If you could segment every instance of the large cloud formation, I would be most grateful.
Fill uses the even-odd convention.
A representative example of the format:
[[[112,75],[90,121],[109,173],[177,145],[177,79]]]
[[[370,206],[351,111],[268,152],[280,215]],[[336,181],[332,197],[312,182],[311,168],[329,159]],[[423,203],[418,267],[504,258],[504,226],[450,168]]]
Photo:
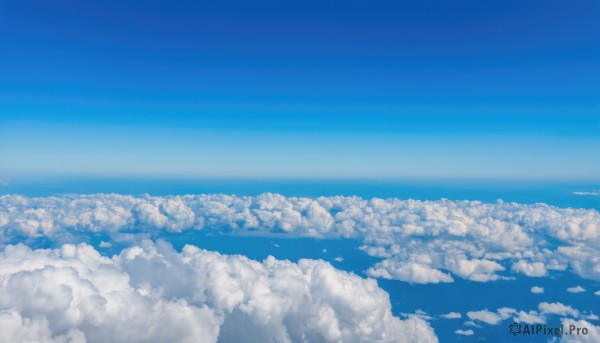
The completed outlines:
[[[437,338],[428,323],[417,317],[402,320],[392,315],[388,294],[379,288],[374,280],[361,278],[353,274],[335,269],[327,262],[301,259],[298,264],[269,257],[261,263],[242,256],[228,256],[187,245],[179,254],[165,243],[145,241],[140,244],[126,249],[112,258],[104,257],[88,244],[66,245],[54,250],[33,250],[23,245],[8,245],[0,255],[0,342],[437,342]]]
[[[383,259],[367,271],[370,276],[394,279],[415,283],[452,282],[456,277],[483,282],[502,279],[515,273],[533,277],[543,277],[553,270],[569,270],[585,278],[600,280],[600,213],[592,209],[559,208],[543,204],[523,204],[498,202],[491,204],[474,201],[426,201],[349,197],[296,198],[267,193],[258,196],[196,195],[158,197],[108,194],[31,198],[14,195],[0,196],[0,238],[5,244],[33,237],[46,237],[57,242],[76,241],[76,235],[100,232],[118,240],[138,234],[158,235],[162,231],[175,232],[192,229],[239,233],[270,234],[275,233],[317,237],[360,237],[364,243],[362,247],[364,252]]]

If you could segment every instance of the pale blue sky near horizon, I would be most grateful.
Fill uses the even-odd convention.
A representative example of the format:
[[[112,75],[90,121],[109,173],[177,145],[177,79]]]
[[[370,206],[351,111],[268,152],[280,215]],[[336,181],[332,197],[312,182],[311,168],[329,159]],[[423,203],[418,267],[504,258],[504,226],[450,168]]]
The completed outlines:
[[[216,3],[177,1],[172,3],[123,1],[98,3],[26,1],[0,4],[0,42],[3,48],[0,64],[0,178],[47,175],[125,177],[364,179],[484,179],[596,181],[600,180],[600,5],[594,1],[498,1],[484,2],[463,0],[454,2],[254,2],[228,1]]]

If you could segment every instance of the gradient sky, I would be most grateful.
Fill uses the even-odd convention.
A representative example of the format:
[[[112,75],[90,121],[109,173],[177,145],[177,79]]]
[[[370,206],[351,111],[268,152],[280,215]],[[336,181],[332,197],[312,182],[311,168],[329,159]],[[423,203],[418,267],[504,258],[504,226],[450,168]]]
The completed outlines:
[[[597,0],[407,1],[95,1],[24,1],[1,2],[0,8],[0,178],[26,174],[129,176],[357,178],[460,178],[598,180],[600,176],[600,4]]]

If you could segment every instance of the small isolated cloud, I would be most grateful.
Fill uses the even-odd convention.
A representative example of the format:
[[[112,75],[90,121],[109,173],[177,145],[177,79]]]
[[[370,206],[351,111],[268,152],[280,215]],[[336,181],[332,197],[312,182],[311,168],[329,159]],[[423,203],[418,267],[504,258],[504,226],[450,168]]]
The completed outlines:
[[[586,291],[583,287],[579,286],[575,286],[577,287],[573,287],[567,288],[567,292],[571,293],[575,293],[575,294],[584,292]]]
[[[338,262],[342,262],[344,261],[343,257],[339,256],[335,258],[334,257],[334,261]]]
[[[456,334],[467,336],[471,336],[475,333],[474,332],[473,330],[460,330],[460,329],[455,331]]]
[[[588,196],[596,196],[600,195],[600,192],[596,191],[575,191],[577,192],[572,192],[573,195]]]
[[[579,312],[571,307],[563,304],[559,302],[553,303],[542,302],[538,306],[539,310],[543,313],[548,314],[562,315],[563,316],[569,315],[575,317],[579,316]]]
[[[531,289],[531,293],[538,294],[544,293],[544,288],[542,287],[537,286],[533,286]]]
[[[593,294],[600,296],[600,289],[599,291],[597,291]]]
[[[99,245],[100,248],[108,248],[112,247],[112,243],[104,241],[101,241]]]
[[[458,319],[462,318],[462,315],[460,313],[456,312],[452,312],[445,314],[441,315],[442,318],[449,319]]]
[[[492,325],[496,325],[501,322],[502,318],[497,314],[486,309],[486,310],[477,311],[473,311],[467,312],[467,315],[471,320],[484,322],[484,323]]]

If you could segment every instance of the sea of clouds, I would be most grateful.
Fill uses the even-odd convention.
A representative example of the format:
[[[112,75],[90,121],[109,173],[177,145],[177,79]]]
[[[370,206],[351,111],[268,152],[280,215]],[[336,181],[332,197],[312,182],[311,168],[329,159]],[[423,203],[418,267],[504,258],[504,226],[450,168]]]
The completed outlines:
[[[0,243],[7,244],[45,237],[59,244],[77,242],[79,234],[102,233],[117,241],[147,237],[159,237],[161,232],[179,232],[185,230],[209,230],[232,234],[277,234],[328,238],[335,237],[352,237],[361,239],[365,253],[383,259],[368,270],[368,275],[414,283],[430,283],[451,282],[457,277],[474,281],[486,282],[523,274],[530,277],[545,277],[553,270],[569,270],[584,278],[600,281],[600,213],[593,209],[558,208],[544,204],[486,203],[475,201],[427,201],[349,197],[340,196],[312,198],[288,197],[268,193],[257,196],[195,195],[156,197],[107,194],[31,198],[15,195],[0,196]]]
[[[588,279],[600,281],[600,214],[597,210],[560,208],[543,204],[485,203],[474,201],[426,201],[348,197],[299,198],[267,193],[257,196],[195,195],[158,197],[102,194],[31,198],[17,195],[0,195],[0,342],[292,342],[437,342],[437,337],[428,322],[431,317],[417,314],[400,319],[392,314],[389,297],[374,280],[336,269],[325,261],[304,259],[295,263],[270,257],[263,261],[254,261],[242,256],[228,256],[186,245],[180,253],[160,240],[161,234],[197,230],[236,235],[278,235],[286,237],[347,238],[360,239],[363,252],[381,259],[366,271],[369,277],[393,279],[417,284],[451,282],[456,278],[485,282],[522,276],[547,277],[552,270],[567,271]],[[465,316],[476,326],[482,323],[495,325],[507,318],[527,323],[541,323],[561,309],[559,303],[540,303],[539,309],[527,312],[508,309],[471,311]],[[109,242],[126,242],[127,248],[112,257],[102,255],[84,239],[100,233]],[[595,338],[600,328],[585,321],[595,314],[572,311],[561,320],[588,323]],[[40,239],[50,242],[53,249],[32,249],[26,245]],[[474,330],[459,330],[458,335],[472,335]],[[461,318],[459,312],[448,318]]]

